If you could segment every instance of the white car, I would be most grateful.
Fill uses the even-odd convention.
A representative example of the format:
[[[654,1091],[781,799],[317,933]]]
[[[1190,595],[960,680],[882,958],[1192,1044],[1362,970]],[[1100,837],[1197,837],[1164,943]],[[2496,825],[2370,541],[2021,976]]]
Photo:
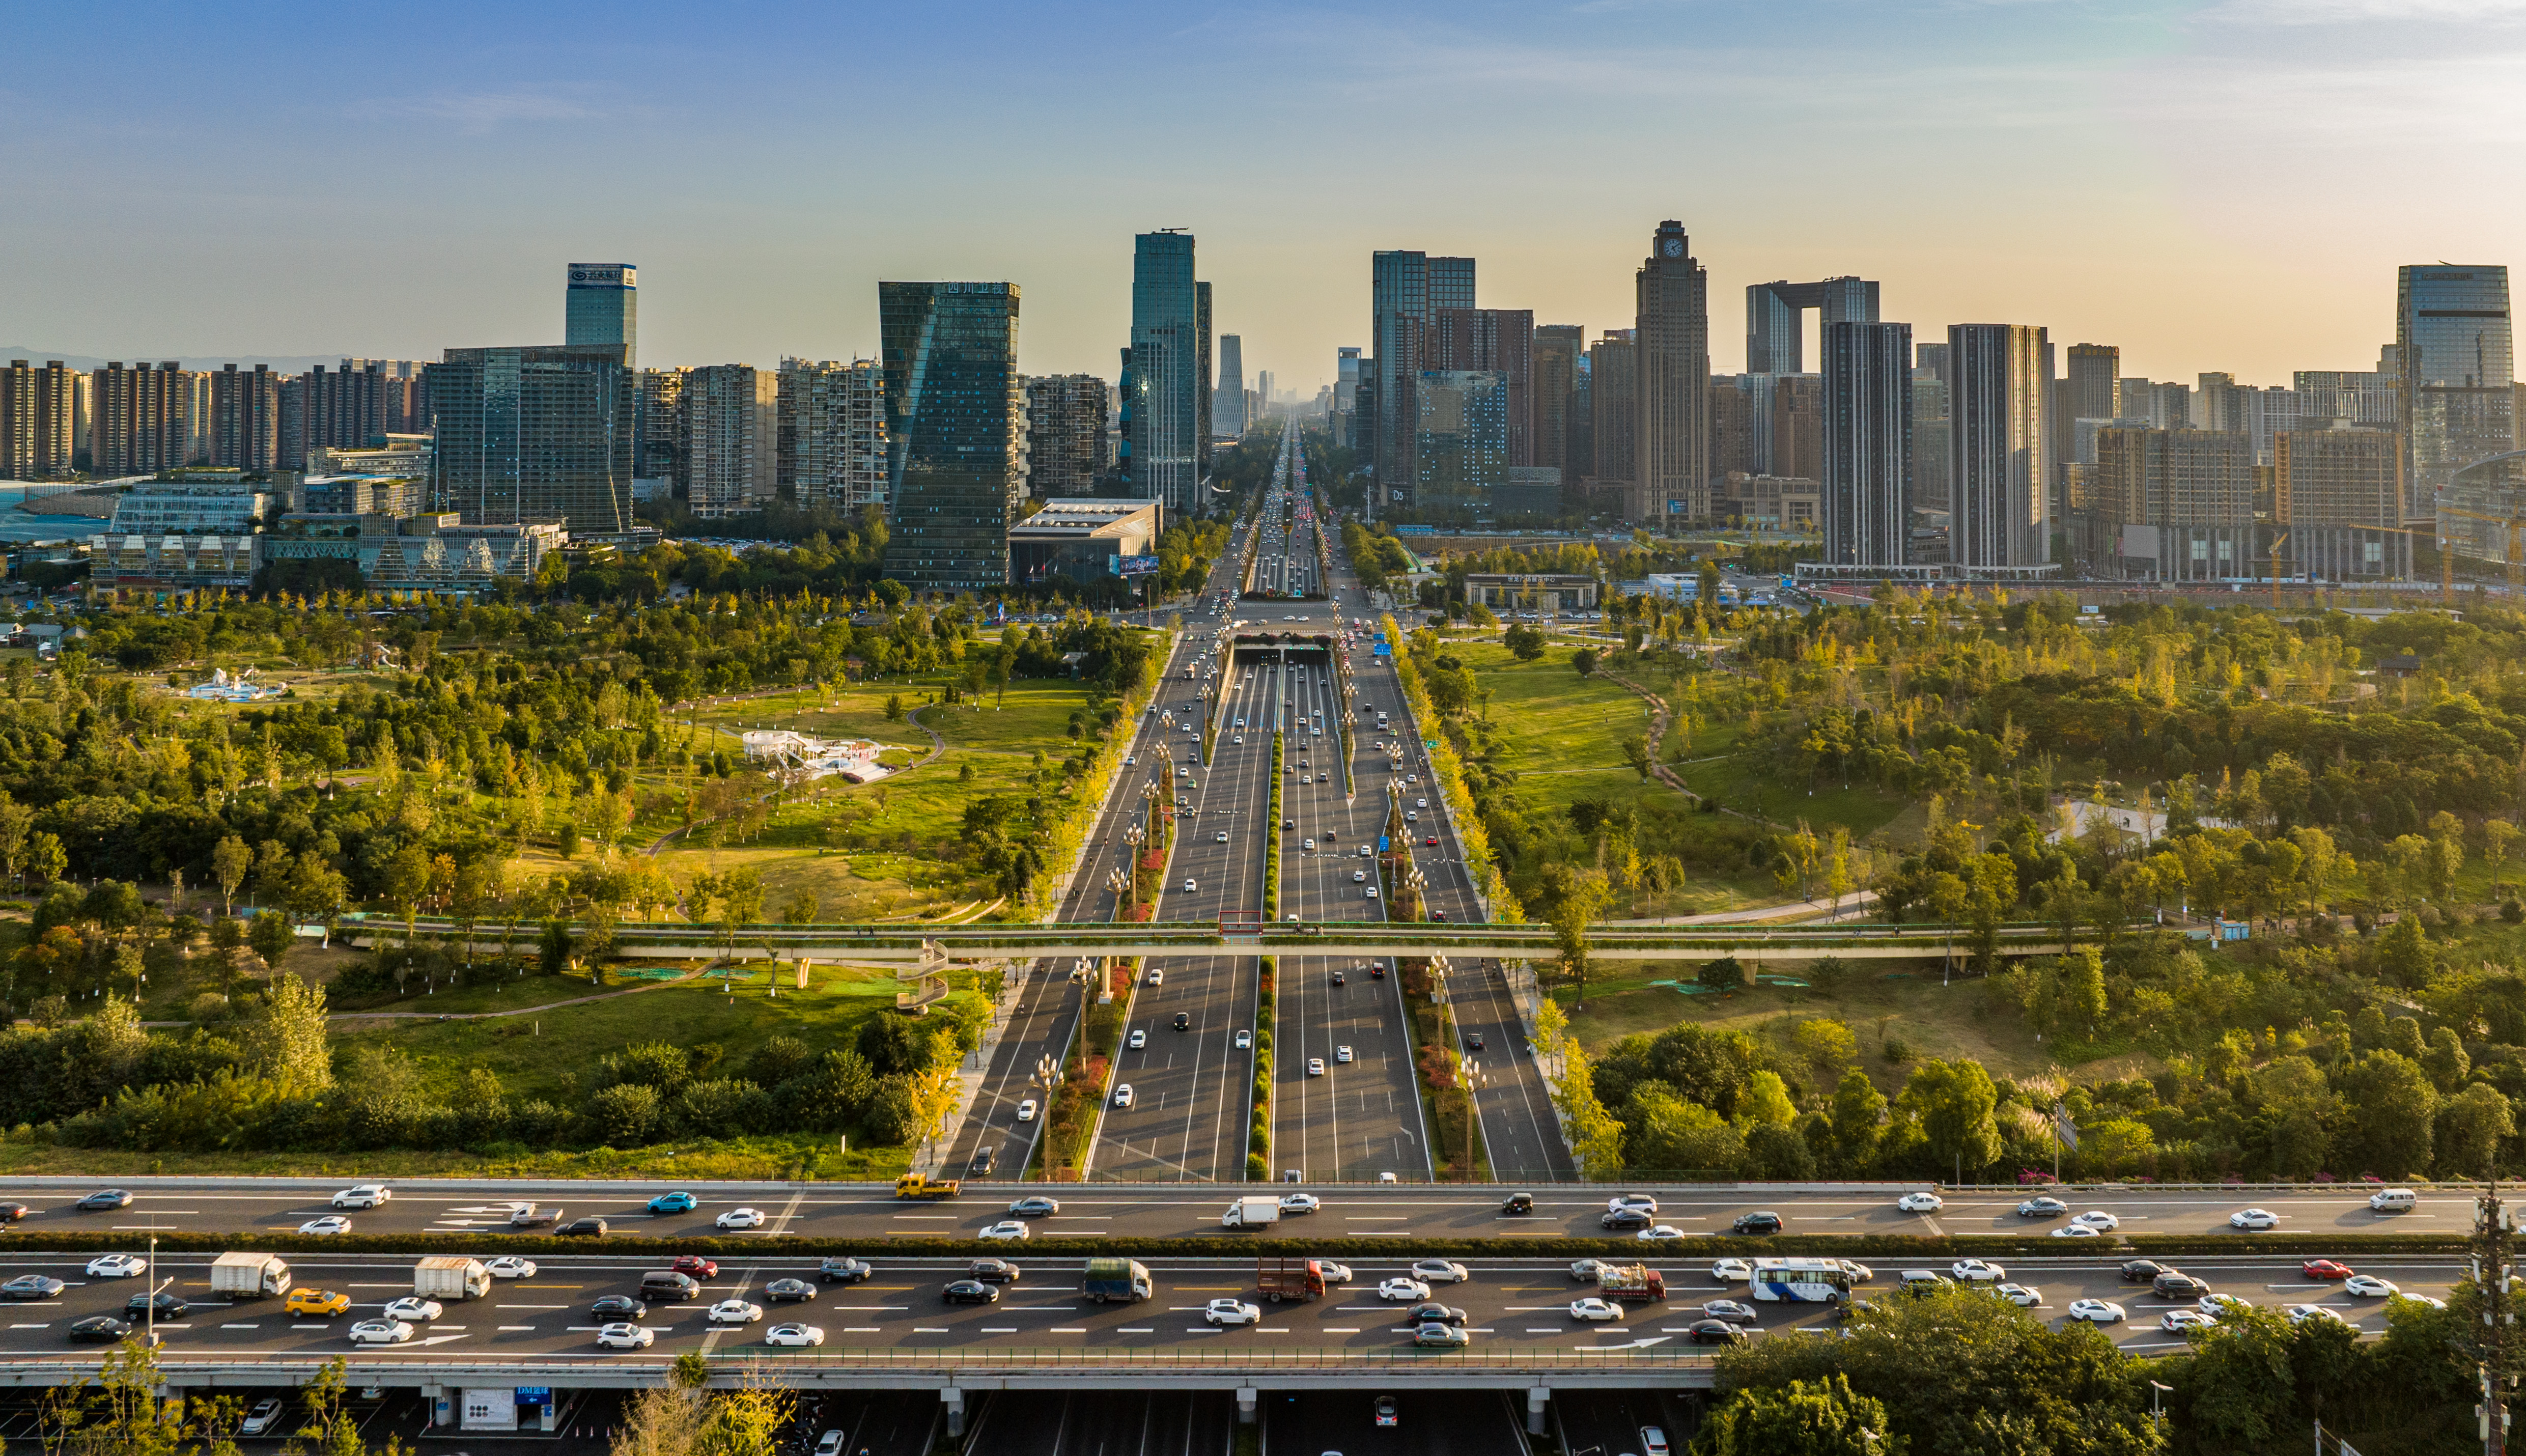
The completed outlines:
[[[1113,1096],[1113,1105],[1118,1108],[1131,1108],[1135,1099],[1133,1086],[1127,1083],[1118,1085]]]
[[[1306,1065],[1307,1075],[1311,1077],[1320,1077],[1325,1075],[1326,1067],[1322,1058],[1310,1058]]]
[[[978,1237],[985,1241],[1028,1241],[1031,1237],[1031,1228],[1026,1222],[1019,1220],[1006,1220],[994,1224],[982,1230]]]
[[[1635,1208],[1643,1213],[1655,1214],[1658,1210],[1658,1201],[1645,1193],[1619,1193],[1605,1200],[1605,1213],[1619,1213],[1628,1208]]]
[[[2248,1208],[2233,1213],[2228,1221],[2233,1229],[2252,1230],[2263,1230],[2275,1228],[2281,1221],[2277,1214],[2261,1208]]]
[[[2312,1321],[2323,1321],[2345,1326],[2349,1323],[2333,1310],[2319,1305],[2309,1304],[2288,1306],[2286,1312],[2292,1324],[2302,1324]]]
[[[1571,1301],[1568,1312],[1574,1320],[1592,1323],[1620,1322],[1624,1317],[1625,1311],[1621,1304],[1598,1297],[1589,1297]]]
[[[2119,1218],[2112,1213],[2100,1210],[2092,1210],[2075,1215],[2071,1221],[2075,1225],[2089,1228],[2101,1231],[2113,1230],[2119,1229]]]
[[[1141,1049],[1145,1047],[1146,1041],[1145,1029],[1137,1029],[1130,1033],[1127,1043],[1128,1049]]]
[[[413,1325],[395,1321],[375,1320],[361,1322],[352,1326],[347,1333],[353,1344],[398,1344],[411,1340],[415,1332]]]
[[[1302,1192],[1282,1195],[1279,1201],[1280,1211],[1285,1214],[1312,1214],[1322,1208],[1319,1196]]]
[[[763,1341],[767,1346],[803,1348],[821,1346],[826,1338],[823,1328],[800,1324],[783,1324],[768,1330]]]
[[[2043,1296],[2039,1288],[2012,1282],[2002,1282],[1991,1287],[1991,1292],[2003,1299],[2022,1308],[2033,1308],[2041,1305]]]
[[[383,1318],[394,1321],[429,1323],[437,1319],[444,1313],[442,1303],[415,1295],[399,1297],[387,1303],[382,1310]]]
[[[2050,1230],[2050,1236],[2073,1238],[2093,1238],[2101,1236],[2100,1230],[2095,1227],[2079,1224],[2069,1224],[2057,1227]]]
[[[1714,1261],[1710,1268],[1710,1278],[1723,1282],[1751,1280],[1751,1267],[1747,1261],[1736,1258],[1724,1258]]]
[[[1955,1277],[1959,1282],[1971,1284],[1995,1284],[2008,1282],[2008,1271],[1986,1259],[1960,1259],[1947,1266],[1947,1272]]]
[[[1639,1230],[1634,1234],[1636,1241],[1663,1242],[1682,1239],[1688,1236],[1685,1231],[1669,1225],[1659,1224]]]
[[[1365,883],[1367,878],[1365,872],[1356,870],[1352,873],[1351,881],[1355,883]]]
[[[1148,971],[1144,979],[1144,984],[1154,987],[1163,984],[1163,971],[1154,968]]]
[[[767,1216],[757,1209],[739,1207],[724,1212],[716,1218],[715,1224],[718,1229],[726,1230],[744,1230],[758,1228],[767,1222]]]
[[[1016,1114],[1016,1121],[1022,1123],[1033,1122],[1038,1114],[1038,1104],[1036,1099],[1025,1099],[1019,1104]]]
[[[1433,1282],[1463,1282],[1469,1280],[1470,1275],[1465,1266],[1444,1260],[1432,1259],[1417,1261],[1408,1268],[1407,1275],[1412,1279]]]
[[[348,1232],[351,1229],[351,1220],[337,1215],[328,1215],[302,1224],[297,1230],[300,1234],[315,1235],[330,1235]]]
[[[1417,1280],[1406,1278],[1392,1278],[1385,1280],[1379,1285],[1378,1292],[1381,1298],[1397,1301],[1415,1302],[1429,1299],[1432,1290],[1428,1284]]]
[[[1851,1283],[1867,1283],[1874,1280],[1874,1272],[1872,1268],[1847,1259],[1838,1260]]]
[[[653,1330],[632,1323],[612,1323],[599,1327],[596,1341],[600,1348],[617,1349],[643,1349],[653,1344],[656,1334]]]
[[[1221,830],[1215,836],[1215,842],[1224,844],[1230,842],[1230,836],[1227,831]]]
[[[390,1190],[379,1184],[363,1184],[349,1187],[335,1193],[330,1200],[330,1206],[339,1209],[372,1209],[388,1201],[391,1196]]]
[[[1258,1306],[1231,1298],[1209,1300],[1203,1314],[1207,1324],[1218,1327],[1255,1325],[1262,1315]]]
[[[2167,1311],[2159,1321],[2160,1329],[2169,1332],[2185,1333],[2195,1330],[2205,1330],[2217,1328],[2217,1318],[2197,1310],[2180,1308]]]
[[[1379,887],[1372,884],[1364,886],[1363,892],[1366,899],[1374,901],[1380,899]]]
[[[2445,1300],[2434,1296],[2403,1292],[2400,1292],[2392,1298],[2417,1303],[2436,1310],[2444,1311],[2448,1306]]]
[[[1252,1048],[1252,1034],[1250,1029],[1240,1029],[1235,1034],[1233,1041],[1235,1049],[1243,1050]]]
[[[121,1279],[138,1277],[147,1272],[147,1262],[137,1256],[126,1254],[99,1256],[86,1265],[85,1274],[92,1279]]]
[[[2215,1318],[2230,1312],[2254,1308],[2251,1302],[2240,1296],[2219,1291],[2201,1295],[2196,1302],[2197,1309]]]
[[[1334,1261],[1320,1261],[1320,1270],[1323,1278],[1328,1284],[1346,1284],[1352,1280],[1353,1273],[1348,1266]]]
[[[2366,1275],[2354,1275],[2345,1281],[2344,1288],[2348,1294],[2358,1297],[2381,1298],[2391,1297],[2400,1293],[2399,1285],[2382,1278]]]
[[[537,1271],[537,1265],[531,1260],[516,1256],[501,1256],[484,1262],[485,1271],[495,1279],[508,1280],[533,1277]]]
[[[2123,1306],[2112,1301],[2093,1298],[2085,1298],[2072,1301],[2067,1310],[2068,1318],[2099,1324],[2113,1324],[2127,1320],[2127,1312]]]
[[[1352,1048],[1346,1044],[1336,1047],[1336,1060],[1338,1064],[1350,1064],[1354,1059]]]
[[[271,1431],[283,1415],[282,1403],[277,1398],[267,1398],[257,1404],[240,1425],[239,1433],[248,1436],[260,1436]]]
[[[713,1325],[744,1325],[761,1321],[764,1312],[760,1306],[740,1299],[732,1298],[713,1305],[707,1313],[707,1322]]]

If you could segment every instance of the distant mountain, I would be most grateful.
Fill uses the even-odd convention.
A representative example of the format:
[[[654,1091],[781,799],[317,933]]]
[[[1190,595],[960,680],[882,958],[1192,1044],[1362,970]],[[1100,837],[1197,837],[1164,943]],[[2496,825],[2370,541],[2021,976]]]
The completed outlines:
[[[92,371],[116,360],[128,364],[161,362],[170,357],[177,357],[184,368],[192,370],[215,370],[230,362],[249,369],[258,364],[267,365],[276,373],[299,374],[320,365],[334,370],[344,357],[363,357],[340,353],[307,356],[189,356],[155,353],[91,356],[14,345],[0,345],[0,362],[25,358],[37,366],[54,359],[76,371]]]

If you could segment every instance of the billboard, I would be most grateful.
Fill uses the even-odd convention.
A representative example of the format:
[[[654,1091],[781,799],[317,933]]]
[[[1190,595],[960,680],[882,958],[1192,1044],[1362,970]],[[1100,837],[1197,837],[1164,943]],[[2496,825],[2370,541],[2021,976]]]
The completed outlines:
[[[1158,574],[1160,570],[1160,558],[1154,555],[1109,555],[1109,574],[1124,577],[1149,576]]]

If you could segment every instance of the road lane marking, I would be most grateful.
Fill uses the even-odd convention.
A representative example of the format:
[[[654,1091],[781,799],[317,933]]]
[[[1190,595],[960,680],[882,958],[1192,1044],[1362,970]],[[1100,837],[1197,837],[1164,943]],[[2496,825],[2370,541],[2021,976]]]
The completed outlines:
[[[1135,1333],[1145,1333],[1154,1332],[1153,1327],[1126,1327],[1116,1332]]]
[[[497,1330],[504,1332],[532,1331],[538,1327],[527,1325],[525,1326],[502,1326],[496,1327]]]

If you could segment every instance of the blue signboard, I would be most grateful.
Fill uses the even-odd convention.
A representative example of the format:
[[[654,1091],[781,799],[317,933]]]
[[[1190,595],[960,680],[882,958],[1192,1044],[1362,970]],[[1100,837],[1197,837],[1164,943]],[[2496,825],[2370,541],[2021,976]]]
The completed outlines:
[[[1113,575],[1125,577],[1155,575],[1160,571],[1160,558],[1154,555],[1109,555],[1109,572]]]
[[[1375,644],[1373,648],[1373,655],[1379,657],[1389,657],[1392,654],[1390,647],[1382,641]]]
[[[1381,852],[1387,852],[1390,847],[1388,836],[1381,834],[1379,840],[1378,847]]]

